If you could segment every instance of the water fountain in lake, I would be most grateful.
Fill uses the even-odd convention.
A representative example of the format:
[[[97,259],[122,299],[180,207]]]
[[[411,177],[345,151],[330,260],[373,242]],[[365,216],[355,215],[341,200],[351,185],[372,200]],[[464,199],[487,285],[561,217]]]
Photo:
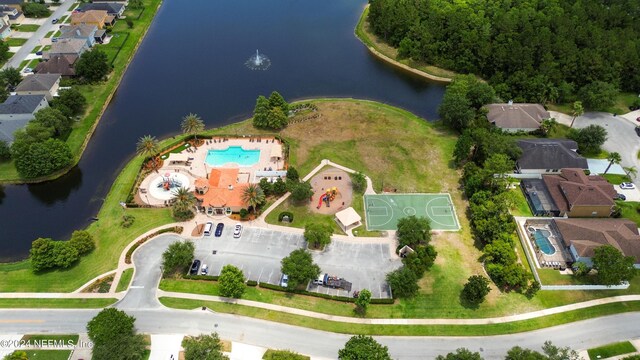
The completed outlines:
[[[260,54],[256,49],[256,54],[250,57],[245,63],[245,64],[249,69],[254,70],[266,70],[270,67],[271,63],[270,59],[266,56],[264,54]]]

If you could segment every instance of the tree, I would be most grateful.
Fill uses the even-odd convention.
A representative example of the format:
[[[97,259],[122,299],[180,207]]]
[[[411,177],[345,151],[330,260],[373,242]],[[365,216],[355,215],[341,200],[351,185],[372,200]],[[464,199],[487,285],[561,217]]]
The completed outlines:
[[[265,195],[263,191],[258,184],[249,184],[242,190],[242,199],[243,203],[252,208],[254,215],[256,212],[256,208],[260,205],[264,203],[265,199]]]
[[[545,341],[544,345],[542,346],[543,352],[549,360],[580,360],[581,358],[578,353],[574,350],[568,347],[558,347],[553,345],[551,341]]]
[[[29,360],[28,355],[25,351],[16,350],[10,354],[7,355],[3,357],[3,360]]]
[[[310,253],[304,249],[298,249],[293,251],[286,257],[281,260],[281,272],[289,276],[288,285],[288,289],[294,289],[299,285],[305,284],[313,279],[316,279],[320,273],[320,269],[318,265],[313,262],[313,259]]]
[[[204,335],[204,334],[194,337],[189,336],[184,338],[182,344],[184,351],[185,360],[228,360],[229,358],[223,354],[223,349],[222,344],[217,333],[213,333],[210,335]]]
[[[28,147],[17,153],[13,153],[16,168],[19,174],[25,178],[34,178],[51,174],[59,170],[72,164],[73,156],[67,144],[57,139],[49,139],[42,142],[31,143]]]
[[[143,8],[143,1],[141,0],[129,0],[129,7],[132,9],[139,9]]]
[[[287,116],[280,107],[276,107],[269,110],[267,114],[267,124],[269,129],[278,130],[282,129],[287,126],[288,120]]]
[[[578,95],[586,107],[595,110],[605,110],[606,108],[614,105],[618,91],[614,85],[603,81],[595,81],[586,85],[581,88]]]
[[[287,191],[287,187],[285,182],[279,177],[278,177],[275,182],[272,186],[274,195],[280,196],[286,193]]]
[[[526,297],[530,299],[534,297],[541,288],[541,284],[537,281],[535,280],[531,282],[527,288],[525,294]]]
[[[154,169],[157,168],[157,163],[156,156],[159,150],[159,145],[158,140],[154,137],[150,135],[146,135],[138,139],[136,146],[136,153],[141,156],[146,157],[151,157]]]
[[[70,132],[74,121],[67,116],[59,110],[51,107],[47,107],[36,112],[34,121],[39,123],[46,127],[50,127],[54,129],[54,133],[56,137],[60,137]]]
[[[164,251],[162,257],[163,261],[162,262],[163,274],[166,276],[174,274],[186,273],[187,270],[190,266],[194,258],[195,245],[190,241],[175,241]]]
[[[424,217],[408,216],[398,220],[396,235],[399,242],[399,246],[403,247],[403,246],[407,245],[413,248],[419,245],[427,245],[431,239],[431,229],[429,220]]]
[[[269,195],[273,194],[273,184],[270,182],[269,182],[268,178],[264,177],[262,178],[261,178],[259,183],[258,186],[262,189],[265,196],[269,196]]]
[[[309,358],[289,350],[276,350],[270,349],[266,351],[262,358],[264,360],[305,360]]]
[[[402,260],[403,264],[415,274],[416,278],[421,278],[424,274],[424,272],[431,268],[437,256],[437,252],[432,245],[418,245],[414,250],[414,252],[409,252]]]
[[[112,308],[106,308],[99,312],[87,325],[88,335],[93,344],[92,353],[92,359],[97,360],[106,360],[113,359],[113,354],[118,354],[118,359],[129,360],[136,360],[143,359],[145,348],[144,338],[141,334],[137,334],[135,328],[135,318],[118,309]]]
[[[435,360],[484,360],[478,352],[473,352],[465,348],[459,348],[453,353],[449,353],[445,356],[439,355]]]
[[[48,127],[38,122],[31,121],[22,129],[17,130],[14,134],[14,141],[11,146],[12,157],[17,155],[17,154],[26,152],[33,143],[42,142],[53,137],[55,131],[52,127]]]
[[[358,313],[365,314],[368,306],[369,306],[371,299],[372,294],[371,293],[368,289],[363,289],[359,292],[358,296],[355,301],[356,306],[356,310]]]
[[[268,123],[268,116],[270,109],[270,105],[268,99],[261,95],[256,99],[256,104],[254,108],[253,121],[253,126],[257,128],[269,128]]]
[[[63,107],[64,109],[68,109],[68,113],[64,114],[70,117],[73,116],[82,115],[85,110],[87,102],[85,97],[75,88],[70,88],[68,89],[64,89],[59,91],[59,96],[54,99],[52,106],[57,107]]]
[[[632,256],[625,256],[616,248],[610,245],[606,245],[595,248],[592,260],[594,267],[598,272],[597,278],[599,283],[607,286],[618,285],[623,282],[631,280],[635,274],[635,270],[634,265],[635,261]]]
[[[356,172],[356,173],[350,175],[351,179],[352,187],[355,192],[358,193],[362,194],[366,190],[367,184],[366,180],[365,175],[360,172]]]
[[[310,223],[305,226],[304,237],[308,244],[310,244],[312,248],[318,249],[322,249],[331,242],[332,228],[327,225],[319,223]]]
[[[184,187],[180,187],[172,191],[173,195],[172,214],[175,219],[179,221],[184,221],[192,219],[195,215],[193,210],[196,204],[197,200],[192,192],[188,188]]]
[[[607,173],[612,165],[615,163],[615,164],[619,164],[622,160],[621,156],[620,154],[616,152],[612,152],[607,156],[607,160],[610,162],[605,170],[604,174],[608,174]]]
[[[408,268],[403,266],[399,269],[395,270],[391,272],[386,275],[386,280],[391,288],[392,292],[394,298],[409,298],[414,296],[417,294],[418,290],[417,278],[413,271]]]
[[[197,114],[190,113],[184,117],[181,123],[181,128],[184,134],[193,135],[197,144],[197,133],[202,132],[205,128],[204,122]]]
[[[508,351],[505,360],[548,360],[546,356],[543,355],[536,351],[528,349],[524,349],[518,346],[515,346]]]
[[[48,9],[46,5],[34,2],[25,2],[21,4],[23,13],[26,17],[37,18],[44,18],[49,17],[51,13]]]
[[[101,81],[108,75],[111,70],[111,66],[109,64],[107,55],[101,50],[97,48],[93,48],[92,50],[87,51],[82,54],[75,64],[76,75],[89,82],[96,82]]]
[[[6,68],[0,71],[0,78],[2,78],[9,87],[13,88],[17,86],[23,79],[22,75],[18,69],[11,67]]]
[[[570,126],[571,129],[577,117],[582,116],[584,113],[584,109],[581,101],[575,101],[572,105],[571,116],[572,114],[572,120]]]
[[[309,199],[314,195],[312,188],[310,184],[306,182],[302,182],[294,184],[290,190],[291,192],[291,198],[296,202],[301,203],[305,201],[309,201]]]
[[[238,268],[232,265],[225,265],[222,269],[220,275],[218,279],[220,288],[220,295],[226,297],[236,298],[240,298],[244,292],[246,287],[245,283],[245,279],[242,271]]]
[[[31,267],[34,272],[38,272],[45,269],[51,268],[55,266],[55,260],[52,256],[54,249],[53,239],[47,238],[38,238],[32,242],[32,245],[30,251],[30,259]]]
[[[289,166],[286,173],[286,177],[288,181],[290,181],[299,182],[299,174],[297,170],[293,166]]]
[[[601,147],[607,139],[607,131],[601,126],[593,124],[579,130],[571,129],[568,135],[569,138],[577,142],[579,150],[582,154],[596,154],[601,151]]]
[[[358,335],[350,338],[346,343],[344,348],[339,350],[338,357],[341,360],[391,360],[387,347],[380,344],[370,336]]]
[[[551,131],[556,127],[558,123],[557,122],[554,118],[550,118],[548,119],[543,119],[540,125],[540,131],[542,132],[543,136],[547,136],[549,133]]]
[[[636,177],[638,170],[635,166],[630,166],[632,167],[623,167],[623,168],[627,175],[628,176],[632,179]]]
[[[483,251],[483,257],[485,261],[492,263],[497,263],[505,265],[515,262],[517,259],[516,255],[513,249],[513,246],[510,242],[498,240],[486,245]]]
[[[9,146],[7,142],[2,140],[0,140],[0,162],[5,161],[7,161],[11,159],[11,151]]]
[[[282,96],[282,95],[277,92],[278,91],[274,91],[270,94],[269,99],[269,105],[272,109],[277,107],[280,108],[285,115],[288,114],[289,110],[289,105]]]
[[[468,127],[475,117],[475,112],[471,106],[471,102],[465,97],[464,93],[452,91],[451,93],[448,88],[438,109],[438,113],[444,124],[451,128],[456,130],[461,133],[465,129]]]
[[[95,242],[92,235],[88,231],[84,230],[73,231],[70,241],[70,244],[76,249],[79,255],[81,255],[91,252],[95,247]]]
[[[474,275],[468,278],[468,282],[465,284],[461,294],[461,299],[469,305],[476,306],[483,302],[486,296],[491,290],[489,286],[489,280],[484,277],[480,275]]]
[[[69,267],[79,259],[79,254],[77,249],[70,242],[66,241],[55,241],[51,243],[54,245],[51,255],[54,260],[56,267],[67,268]]]

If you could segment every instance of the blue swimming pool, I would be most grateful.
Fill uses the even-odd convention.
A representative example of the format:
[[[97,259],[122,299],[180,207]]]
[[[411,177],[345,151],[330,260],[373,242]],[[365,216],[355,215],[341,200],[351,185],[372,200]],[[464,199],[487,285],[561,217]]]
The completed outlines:
[[[551,243],[549,239],[550,233],[548,230],[537,229],[534,233],[535,242],[542,252],[547,255],[553,255],[556,251],[554,247]]]
[[[209,150],[205,160],[208,165],[213,166],[222,166],[228,163],[234,163],[246,167],[254,165],[260,160],[260,150],[246,150],[239,146],[231,146],[224,150]]]

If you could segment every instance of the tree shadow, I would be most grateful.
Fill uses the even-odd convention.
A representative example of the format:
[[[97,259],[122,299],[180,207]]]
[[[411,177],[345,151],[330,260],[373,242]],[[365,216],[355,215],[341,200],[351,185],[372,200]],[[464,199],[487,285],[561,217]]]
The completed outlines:
[[[477,310],[479,307],[480,303],[478,302],[474,302],[468,301],[468,300],[463,298],[462,293],[459,296],[459,301],[462,306],[467,309],[473,310]]]

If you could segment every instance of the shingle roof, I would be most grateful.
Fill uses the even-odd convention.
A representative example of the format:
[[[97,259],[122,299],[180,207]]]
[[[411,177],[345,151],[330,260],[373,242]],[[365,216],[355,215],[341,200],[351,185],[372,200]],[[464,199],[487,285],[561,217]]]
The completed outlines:
[[[538,104],[517,103],[515,104],[493,104],[485,105],[488,111],[487,115],[487,119],[498,127],[507,129],[511,128],[516,129],[538,129],[542,120],[550,118],[550,114],[546,111],[542,105]]]
[[[74,62],[77,60],[78,56],[76,55],[52,55],[47,62],[40,62],[36,67],[34,71],[37,73],[45,73],[60,74],[63,76],[75,76],[75,70],[73,67]]]
[[[83,24],[77,24],[79,25],[61,26],[60,28],[61,34],[60,38],[86,38],[93,37],[97,29],[97,25]]]
[[[60,74],[32,74],[24,78],[23,81],[18,84],[15,90],[16,92],[31,91],[49,91],[55,84],[60,78]]]
[[[77,10],[83,12],[93,10],[102,10],[106,11],[110,14],[116,14],[120,12],[125,5],[121,3],[103,2],[105,3],[88,3],[80,5]]]
[[[72,13],[71,18],[72,23],[78,22],[79,23],[98,23],[104,21],[107,16],[107,11],[103,10],[91,10],[83,12],[76,12]]]
[[[46,57],[50,57],[55,54],[80,54],[83,49],[87,46],[86,40],[82,39],[77,39],[70,38],[66,39],[61,39],[54,43],[48,53],[49,55]]]
[[[18,119],[14,120],[4,121],[0,120],[0,140],[9,143],[13,142],[14,134],[17,130],[21,129],[26,126],[31,119]]]
[[[592,257],[594,254],[594,249],[603,245],[611,245],[621,251],[624,255],[635,257],[635,262],[640,264],[640,237],[637,224],[630,220],[626,219],[585,219],[572,218],[568,219],[553,219],[556,225],[567,245],[572,244],[581,257]]]
[[[32,114],[45,97],[44,95],[13,95],[8,97],[6,101],[0,105],[0,114]]]
[[[0,0],[0,5],[21,5],[24,1],[22,0]]]
[[[550,194],[558,208],[563,211],[571,211],[573,206],[612,206],[615,204],[613,199],[617,192],[609,182],[600,176],[593,175],[588,177],[582,169],[562,169],[560,175],[544,175],[543,180]]]
[[[524,151],[517,162],[520,169],[552,169],[573,168],[588,169],[587,160],[575,152],[577,145],[575,141],[564,139],[524,139],[517,142],[518,146]]]

